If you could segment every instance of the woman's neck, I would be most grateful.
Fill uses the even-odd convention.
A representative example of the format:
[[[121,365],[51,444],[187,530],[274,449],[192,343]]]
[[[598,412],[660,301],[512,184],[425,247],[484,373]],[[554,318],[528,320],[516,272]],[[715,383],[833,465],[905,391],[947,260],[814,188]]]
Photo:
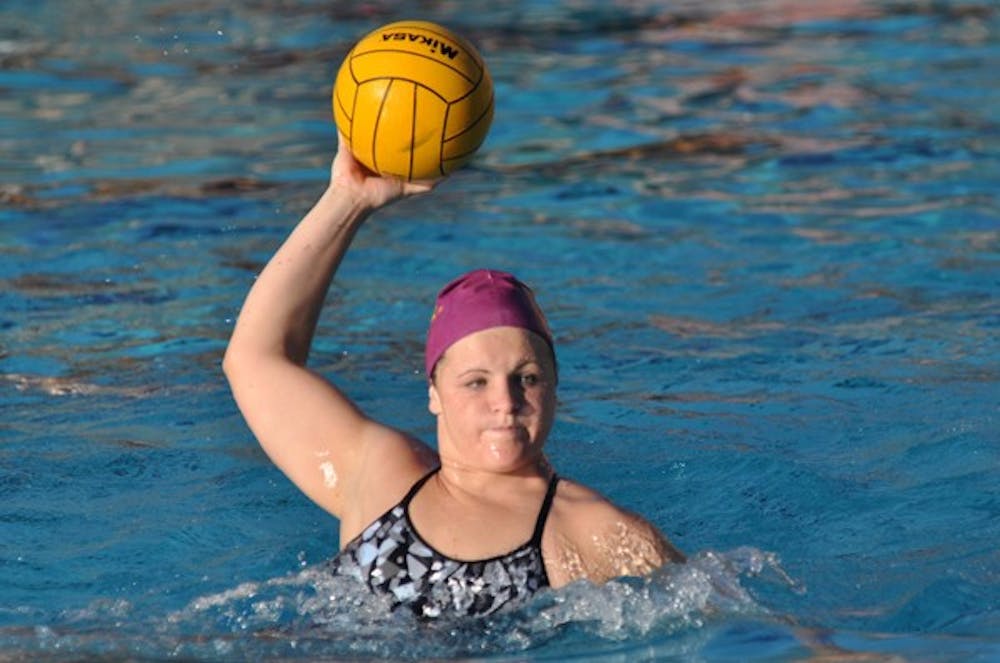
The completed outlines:
[[[474,467],[450,459],[445,456],[441,456],[441,467],[434,479],[440,488],[452,498],[462,502],[507,501],[513,496],[526,494],[526,486],[538,482],[547,483],[554,471],[544,455],[539,455],[514,468],[501,471]]]

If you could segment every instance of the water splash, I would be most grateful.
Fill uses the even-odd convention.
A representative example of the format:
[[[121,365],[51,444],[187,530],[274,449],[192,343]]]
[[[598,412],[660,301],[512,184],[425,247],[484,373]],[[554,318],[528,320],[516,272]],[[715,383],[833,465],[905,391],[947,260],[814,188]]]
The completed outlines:
[[[522,608],[475,620],[444,620],[430,624],[420,623],[406,611],[391,611],[390,603],[372,596],[351,579],[331,577],[320,564],[289,575],[260,582],[247,582],[222,592],[196,598],[184,608],[168,616],[158,629],[165,639],[175,638],[174,655],[193,656],[364,656],[406,659],[494,656],[500,653],[543,652],[555,649],[628,646],[636,641],[669,637],[703,628],[707,624],[737,617],[772,619],[772,613],[756,601],[745,583],[749,579],[769,572],[791,591],[804,591],[783,571],[775,555],[745,546],[729,552],[705,552],[694,556],[685,564],[668,566],[646,578],[622,578],[599,586],[584,581],[543,593]],[[414,632],[421,636],[415,644]]]
[[[584,581],[548,595],[553,605],[538,614],[539,625],[547,629],[574,623],[601,639],[622,640],[646,636],[654,632],[661,634],[702,627],[710,620],[736,616],[771,617],[770,611],[758,603],[744,584],[745,579],[770,571],[789,589],[800,593],[805,590],[784,572],[776,555],[749,547],[742,547],[726,553],[707,551],[694,556],[685,564],[669,565],[647,578],[623,578],[598,587]]]

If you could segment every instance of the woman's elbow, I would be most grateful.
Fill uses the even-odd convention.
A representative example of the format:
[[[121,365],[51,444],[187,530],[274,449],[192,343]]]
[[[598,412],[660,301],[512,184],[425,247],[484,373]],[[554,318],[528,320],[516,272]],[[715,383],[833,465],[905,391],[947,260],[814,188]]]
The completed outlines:
[[[231,385],[243,367],[249,363],[247,352],[231,341],[224,352],[221,364],[221,370]]]

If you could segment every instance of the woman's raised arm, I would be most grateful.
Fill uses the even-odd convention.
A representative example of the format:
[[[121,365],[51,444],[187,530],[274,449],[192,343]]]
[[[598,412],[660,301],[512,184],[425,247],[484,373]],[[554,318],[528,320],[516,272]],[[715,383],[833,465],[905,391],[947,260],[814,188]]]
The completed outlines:
[[[357,497],[359,483],[369,449],[389,447],[399,455],[379,453],[379,457],[398,457],[400,463],[413,462],[424,452],[418,443],[365,417],[338,388],[305,366],[316,326],[330,283],[356,232],[374,210],[404,196],[432,189],[433,183],[407,183],[374,175],[357,164],[341,139],[328,187],[311,210],[301,220],[261,272],[245,300],[225,354],[223,368],[239,408],[262,447],[279,468],[312,500],[337,517],[342,517],[347,501]]]

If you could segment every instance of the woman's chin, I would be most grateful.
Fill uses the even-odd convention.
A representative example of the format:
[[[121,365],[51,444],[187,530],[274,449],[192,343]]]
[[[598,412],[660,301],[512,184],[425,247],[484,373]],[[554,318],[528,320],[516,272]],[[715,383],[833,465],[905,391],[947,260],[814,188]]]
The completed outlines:
[[[483,449],[486,461],[492,466],[499,468],[517,469],[535,456],[534,446],[531,441],[530,435],[523,429],[506,429],[502,431],[491,430],[483,439]]]

